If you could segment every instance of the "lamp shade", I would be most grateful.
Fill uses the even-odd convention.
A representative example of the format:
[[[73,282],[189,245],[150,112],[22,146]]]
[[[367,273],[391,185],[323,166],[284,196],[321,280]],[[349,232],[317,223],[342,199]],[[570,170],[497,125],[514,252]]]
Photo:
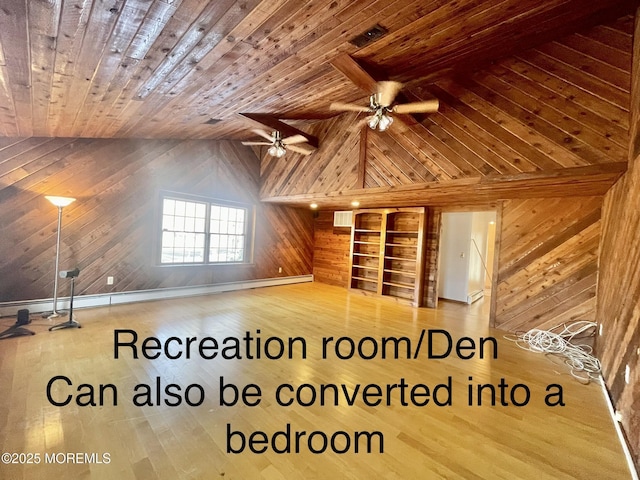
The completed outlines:
[[[65,207],[69,205],[77,199],[69,197],[53,196],[45,196],[45,198],[57,207]]]

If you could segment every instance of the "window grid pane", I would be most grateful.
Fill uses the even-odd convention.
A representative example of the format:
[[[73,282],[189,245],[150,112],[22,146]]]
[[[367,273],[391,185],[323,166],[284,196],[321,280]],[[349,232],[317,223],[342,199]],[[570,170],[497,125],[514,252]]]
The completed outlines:
[[[192,202],[165,198],[163,202],[161,259],[161,263],[166,264],[189,263],[203,263],[205,254],[205,239],[207,233],[205,229],[206,217],[206,203]]]
[[[247,209],[201,202],[164,198],[162,215],[161,264],[226,263],[240,263],[245,261],[246,229]],[[207,235],[209,240],[208,245],[208,259],[205,254]],[[205,218],[208,209],[210,213],[209,219]]]
[[[246,210],[242,208],[238,208],[223,206],[216,206],[212,205],[210,223],[211,233],[210,237],[209,260],[210,263],[235,262],[243,262],[245,257],[244,250],[246,233],[244,220],[246,215]]]

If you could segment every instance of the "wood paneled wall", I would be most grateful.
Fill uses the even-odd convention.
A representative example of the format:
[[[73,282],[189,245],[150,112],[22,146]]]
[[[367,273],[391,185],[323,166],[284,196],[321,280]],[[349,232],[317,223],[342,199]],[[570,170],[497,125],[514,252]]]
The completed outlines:
[[[314,250],[313,267],[314,281],[325,283],[342,287],[348,287],[349,279],[349,261],[351,228],[333,226],[333,212],[327,211],[318,211],[314,223]]]
[[[442,213],[441,209],[435,208],[427,208],[427,215],[426,235],[425,239],[426,245],[425,249],[424,290],[423,296],[424,298],[424,306],[431,308],[437,308],[438,302],[438,275],[440,242],[440,237],[442,222]]]
[[[367,189],[410,185],[457,185],[471,179],[509,179],[516,175],[527,175],[530,180],[537,175],[573,169],[579,174],[589,175],[614,165],[624,167],[628,157],[633,15],[607,25],[599,26],[505,59],[466,78],[438,82],[434,85],[407,85],[408,89],[419,98],[437,97],[441,103],[440,111],[407,128],[395,124],[385,133],[371,131],[367,134],[364,179]],[[357,116],[345,114],[313,125],[313,133],[320,138],[320,150],[308,157],[289,155],[281,159],[263,158],[263,196],[280,198],[303,194],[338,192],[348,198],[350,190],[357,188],[360,137]],[[429,192],[425,192],[424,204],[429,202]]]
[[[596,346],[597,355],[601,359],[605,381],[615,409],[621,412],[623,417],[622,424],[632,449],[636,466],[640,469],[640,376],[640,358],[638,351],[640,344],[640,242],[640,171],[640,157],[635,160],[632,167],[605,197],[598,285],[597,319],[602,325],[602,336],[597,337]],[[625,376],[627,365],[630,370],[630,382],[626,383]]]
[[[514,200],[504,201],[498,235],[500,244],[497,268],[497,288],[493,293],[496,298],[495,327],[509,331],[525,331],[535,327],[545,329],[553,327],[561,323],[579,320],[595,321],[595,304],[602,197],[578,197],[570,198]]]
[[[629,169],[606,195],[603,209],[602,230],[597,297],[597,321],[602,325],[602,335],[596,338],[596,354],[601,359],[604,379],[615,409],[622,414],[622,426],[637,469],[640,471],[640,293],[640,248],[638,240],[640,236],[640,122],[640,40],[640,9],[637,11],[634,43],[634,78],[632,96],[631,156]],[[629,381],[625,378],[629,367]]]
[[[42,138],[9,139],[0,138],[0,302],[51,297],[53,292],[55,239],[57,211],[43,196],[47,194],[73,196],[78,200],[63,210],[61,269],[79,267],[82,272],[76,285],[80,294],[87,294],[206,284],[312,273],[313,226],[311,212],[282,206],[261,205],[258,201],[259,179],[259,161],[252,151],[235,142],[160,140],[125,140]],[[255,263],[246,266],[184,267],[157,267],[152,254],[157,232],[156,216],[159,203],[159,191],[163,189],[257,204]],[[114,286],[106,286],[107,275],[116,277]],[[64,282],[60,294],[66,295]]]

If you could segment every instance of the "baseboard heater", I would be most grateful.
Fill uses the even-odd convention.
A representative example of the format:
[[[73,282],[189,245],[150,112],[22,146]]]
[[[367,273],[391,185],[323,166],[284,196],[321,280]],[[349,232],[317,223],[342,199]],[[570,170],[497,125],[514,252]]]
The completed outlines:
[[[472,292],[467,295],[467,302],[469,305],[480,299],[484,297],[484,291],[482,290],[477,290],[479,291]]]
[[[272,286],[309,282],[313,282],[313,275],[294,276],[262,279],[197,286],[168,288],[76,296],[74,300],[74,308],[87,308],[148,301],[195,296]],[[18,310],[27,308],[31,313],[41,313],[53,311],[53,299],[42,299],[0,303],[0,317],[15,316]],[[57,309],[64,310],[69,309],[69,297],[58,297]]]

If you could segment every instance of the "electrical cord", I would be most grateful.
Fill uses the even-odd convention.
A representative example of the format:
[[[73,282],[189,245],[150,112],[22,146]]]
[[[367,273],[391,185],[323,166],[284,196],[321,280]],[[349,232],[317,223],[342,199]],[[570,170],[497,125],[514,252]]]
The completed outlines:
[[[570,374],[584,384],[600,378],[601,367],[600,362],[592,353],[592,347],[588,345],[577,345],[570,342],[576,339],[589,336],[594,336],[597,324],[589,321],[578,321],[568,324],[561,324],[548,330],[532,329],[524,333],[519,333],[512,335],[505,335],[504,338],[513,341],[521,348],[527,350],[561,358],[563,363],[570,368]]]

